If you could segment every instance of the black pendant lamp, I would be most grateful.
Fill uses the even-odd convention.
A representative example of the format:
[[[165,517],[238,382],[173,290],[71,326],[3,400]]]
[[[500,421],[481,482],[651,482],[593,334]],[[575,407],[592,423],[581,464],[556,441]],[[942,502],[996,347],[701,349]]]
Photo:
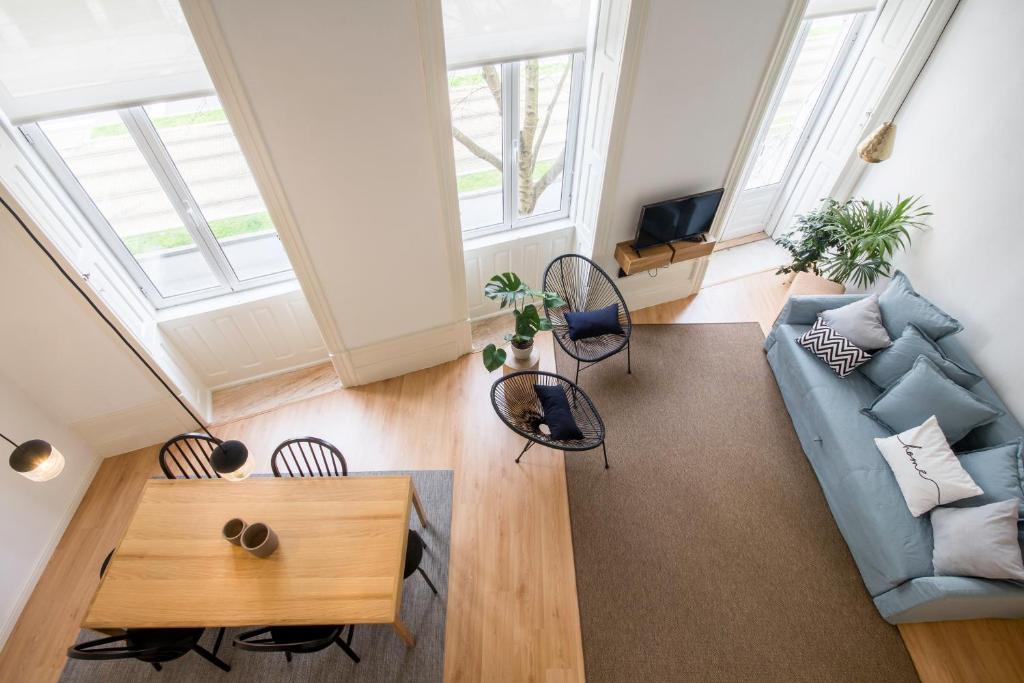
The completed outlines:
[[[62,454],[48,442],[40,439],[29,440],[19,445],[1,433],[2,438],[16,447],[10,456],[9,463],[12,469],[30,480],[40,482],[52,479],[59,475],[64,468],[65,460]]]
[[[247,447],[241,442],[236,440],[228,440],[217,445],[211,454],[210,460],[213,467],[223,478],[232,481],[239,481],[245,479],[251,474],[254,467],[254,459],[250,458]]]

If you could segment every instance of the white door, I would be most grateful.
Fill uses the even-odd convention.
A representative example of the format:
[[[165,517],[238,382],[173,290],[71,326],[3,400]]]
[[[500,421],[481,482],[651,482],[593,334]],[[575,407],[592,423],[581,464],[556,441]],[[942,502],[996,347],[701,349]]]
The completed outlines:
[[[836,100],[829,96],[842,85],[843,68],[852,53],[866,16],[863,12],[804,19],[788,56],[787,62],[759,132],[752,159],[748,162],[743,188],[733,203],[721,239],[730,239],[769,229],[769,222],[782,194],[820,122],[832,113],[828,105]]]
[[[822,130],[798,164],[799,172],[792,174],[781,194],[786,199],[778,203],[768,227],[769,234],[778,235],[787,232],[798,215],[814,209],[825,197],[832,197],[841,201],[847,198],[865,164],[856,155],[856,146],[867,132],[894,112],[887,102],[906,92],[914,75],[941,31],[942,26],[956,4],[956,0],[889,0],[883,7],[858,58],[852,68],[850,77],[838,94],[832,114],[824,120]]]

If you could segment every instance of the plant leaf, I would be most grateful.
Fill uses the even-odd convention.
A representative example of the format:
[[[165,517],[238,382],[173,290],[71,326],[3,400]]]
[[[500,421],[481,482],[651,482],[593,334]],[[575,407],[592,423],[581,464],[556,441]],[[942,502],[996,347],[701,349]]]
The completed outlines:
[[[506,350],[502,348],[498,348],[493,344],[489,344],[484,349],[482,353],[483,364],[488,371],[492,372],[503,365],[507,356]]]

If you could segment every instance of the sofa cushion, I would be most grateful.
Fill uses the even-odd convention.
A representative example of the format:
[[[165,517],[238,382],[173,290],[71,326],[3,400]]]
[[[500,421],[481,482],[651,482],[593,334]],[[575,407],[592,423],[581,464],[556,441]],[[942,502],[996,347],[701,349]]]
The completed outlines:
[[[883,389],[890,386],[912,368],[913,364],[919,356],[924,355],[933,361],[945,375],[967,389],[982,380],[981,376],[962,367],[948,358],[938,345],[913,324],[908,324],[901,335],[892,345],[873,354],[871,360],[859,368],[860,372],[876,385]]]
[[[954,444],[976,427],[993,421],[1003,414],[1002,410],[958,385],[943,374],[930,359],[921,355],[914,363],[912,369],[887,389],[863,412],[894,433],[898,433],[921,424],[931,416],[935,416],[949,443]]]
[[[820,316],[828,326],[860,348],[869,351],[889,347],[892,341],[882,322],[877,293],[838,308],[823,311]]]
[[[951,503],[953,507],[974,507],[1018,497],[1024,502],[1024,489],[1022,489],[1022,450],[1024,439],[1017,439],[1009,443],[959,454],[960,464],[983,491],[983,494]]]
[[[809,330],[795,340],[798,344],[813,354],[822,361],[839,377],[845,378],[859,366],[869,361],[871,357],[868,353],[833,329],[820,317]]]
[[[929,418],[922,424],[888,438],[874,439],[874,443],[891,467],[910,510],[915,517],[919,517],[935,507],[966,498],[979,496],[985,493],[966,471],[950,447],[934,416]]]
[[[915,291],[906,275],[900,271],[896,271],[887,287],[878,298],[883,322],[891,337],[901,334],[907,324],[914,323],[930,337],[937,340],[947,335],[963,330],[961,323]]]
[[[935,576],[969,576],[1002,580],[1024,581],[1024,561],[1018,539],[1018,512],[1021,501],[1016,498],[972,508],[936,508],[931,515],[934,537],[933,563]]]

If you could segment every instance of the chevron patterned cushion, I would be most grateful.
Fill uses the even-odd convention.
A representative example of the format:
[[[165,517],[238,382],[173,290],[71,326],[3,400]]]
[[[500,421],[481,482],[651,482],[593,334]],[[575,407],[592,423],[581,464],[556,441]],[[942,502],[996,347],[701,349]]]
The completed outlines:
[[[819,317],[811,328],[804,334],[796,339],[796,342],[811,352],[826,363],[839,377],[844,378],[852,372],[859,366],[870,360],[871,355],[855,345],[832,329]]]

